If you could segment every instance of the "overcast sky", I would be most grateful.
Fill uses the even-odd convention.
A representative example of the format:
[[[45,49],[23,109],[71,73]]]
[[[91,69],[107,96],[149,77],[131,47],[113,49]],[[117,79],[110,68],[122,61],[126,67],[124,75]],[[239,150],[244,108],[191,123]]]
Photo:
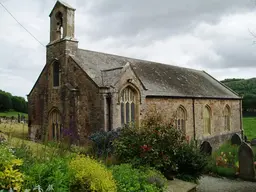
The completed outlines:
[[[76,9],[75,32],[80,48],[104,52],[181,66],[204,70],[219,80],[227,78],[247,78],[256,77],[256,40],[249,31],[256,34],[256,0],[250,0],[157,0],[131,0],[127,1],[115,0],[64,0]],[[25,97],[29,93],[45,64],[46,48],[39,43],[30,35],[0,6],[0,89]],[[56,1],[52,0],[0,0],[3,4],[25,28],[31,32],[39,41],[45,45],[49,43],[49,14]]]

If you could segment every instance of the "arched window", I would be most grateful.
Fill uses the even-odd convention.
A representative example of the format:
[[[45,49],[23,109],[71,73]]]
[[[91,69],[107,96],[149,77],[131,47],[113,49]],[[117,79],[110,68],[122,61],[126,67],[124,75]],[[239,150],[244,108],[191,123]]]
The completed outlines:
[[[126,124],[130,122],[135,122],[136,116],[136,92],[132,88],[128,86],[128,87],[124,89],[121,93],[120,101],[121,111],[121,123],[122,125]]]
[[[224,109],[224,130],[229,131],[230,129],[230,108],[227,104]]]
[[[182,106],[181,106],[177,109],[176,124],[177,129],[181,130],[185,135],[186,132],[186,128],[185,130],[186,126],[186,111],[184,107]]]
[[[53,87],[58,87],[60,83],[60,67],[59,62],[54,62],[53,65]]]
[[[59,114],[58,110],[55,109],[53,110],[49,113],[48,121],[49,125],[49,131],[48,129],[49,136],[49,140],[59,140],[61,137],[62,130],[62,126],[61,122],[60,113]]]
[[[209,106],[208,105],[204,107],[203,117],[204,121],[204,134],[211,134],[211,110]]]

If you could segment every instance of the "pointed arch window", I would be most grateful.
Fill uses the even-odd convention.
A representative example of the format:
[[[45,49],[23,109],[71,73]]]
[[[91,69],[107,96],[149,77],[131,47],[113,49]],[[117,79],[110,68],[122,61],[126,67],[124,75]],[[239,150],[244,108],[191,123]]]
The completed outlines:
[[[128,87],[124,89],[121,93],[120,101],[121,113],[121,124],[123,125],[131,122],[135,122],[136,116],[136,94],[135,90],[128,86]]]
[[[48,131],[49,135],[49,140],[60,140],[62,132],[62,126],[61,121],[60,114],[58,110],[55,109],[53,110],[49,113],[48,121],[49,129]]]
[[[184,107],[182,106],[181,106],[177,109],[176,124],[176,128],[180,130],[181,131],[185,134],[186,132],[186,111]]]
[[[224,130],[226,131],[230,131],[230,119],[231,113],[230,112],[230,108],[227,104],[224,109]]]
[[[53,65],[53,87],[58,87],[60,84],[60,66],[59,62],[54,62]]]
[[[207,104],[204,108],[203,114],[204,124],[204,134],[211,134],[211,110],[209,106]]]

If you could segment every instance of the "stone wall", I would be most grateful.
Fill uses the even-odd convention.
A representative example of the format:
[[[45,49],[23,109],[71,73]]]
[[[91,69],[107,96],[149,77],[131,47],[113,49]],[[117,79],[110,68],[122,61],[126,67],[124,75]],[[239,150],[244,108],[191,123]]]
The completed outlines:
[[[193,102],[193,99],[173,98],[146,98],[145,107],[146,111],[152,108],[156,109],[157,111],[161,113],[165,122],[172,122],[175,118],[177,108],[181,105],[185,108],[187,112],[186,127],[186,135],[193,139],[194,137],[194,124],[195,124],[195,135],[196,139],[200,141],[209,140],[212,145],[216,146],[219,142],[223,142],[233,134],[236,133],[241,133],[241,121],[240,100],[229,100],[207,99],[195,99]],[[211,129],[212,131],[210,135],[204,135],[203,128],[204,130],[203,119],[203,110],[205,105],[209,105],[211,109],[212,114],[211,123]],[[223,110],[226,105],[229,105],[231,110],[231,124],[230,131],[224,130],[224,117]],[[194,101],[195,122],[193,120],[193,103]]]

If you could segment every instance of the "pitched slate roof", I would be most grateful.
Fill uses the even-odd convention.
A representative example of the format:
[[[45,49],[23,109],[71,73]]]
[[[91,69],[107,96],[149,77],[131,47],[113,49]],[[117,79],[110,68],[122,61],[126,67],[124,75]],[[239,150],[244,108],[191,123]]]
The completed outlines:
[[[139,78],[146,90],[146,95],[151,96],[162,96],[185,97],[214,98],[241,99],[238,95],[205,72],[203,71],[170,65],[153,62],[119,56],[86,50],[78,49],[76,56],[71,56],[76,62],[91,78],[99,87],[110,85],[112,81],[116,80],[120,75],[122,67],[129,63],[135,74]]]

